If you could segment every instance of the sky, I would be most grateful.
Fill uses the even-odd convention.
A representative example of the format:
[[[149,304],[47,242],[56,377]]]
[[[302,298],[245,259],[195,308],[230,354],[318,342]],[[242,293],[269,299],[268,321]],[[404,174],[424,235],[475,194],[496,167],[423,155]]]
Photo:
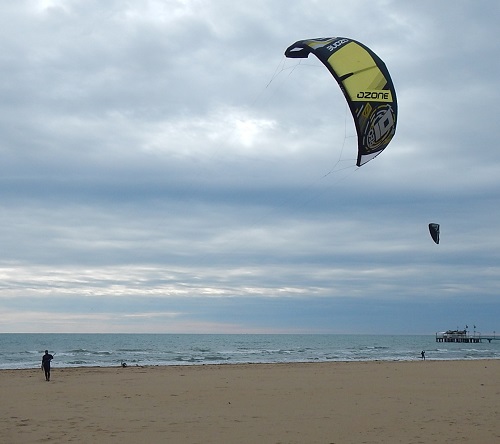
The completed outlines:
[[[307,333],[426,334],[468,326],[484,333],[500,330],[500,158],[498,152],[500,53],[498,38],[500,3],[457,0],[453,2],[378,0],[371,1],[257,0],[248,3],[229,0],[3,0],[0,17],[0,332],[193,333]],[[399,110],[397,133],[385,152],[360,168],[356,168],[357,143],[353,121],[339,87],[318,59],[285,59],[284,50],[298,39],[345,36],[366,44],[384,60],[394,81]],[[441,223],[441,242],[437,246],[428,234],[429,222]]]

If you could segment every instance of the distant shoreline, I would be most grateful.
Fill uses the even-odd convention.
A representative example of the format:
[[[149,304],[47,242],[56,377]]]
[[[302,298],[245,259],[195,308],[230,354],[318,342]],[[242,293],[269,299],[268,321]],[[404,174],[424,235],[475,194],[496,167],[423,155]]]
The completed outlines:
[[[143,365],[131,363],[124,367],[120,364],[112,365],[59,366],[53,361],[52,366],[52,370],[93,369],[115,369],[142,368],[148,369],[159,368],[175,368],[198,367],[241,366],[275,366],[312,365],[358,364],[381,363],[416,363],[422,361],[421,357],[412,359],[386,360],[377,359],[369,360],[341,360],[319,361],[267,362],[234,362],[212,363],[197,363],[175,364],[149,364]],[[500,361],[500,358],[480,358],[448,359],[432,358],[426,357],[425,362],[477,362]],[[34,367],[24,368],[0,369],[0,372],[13,371],[24,371],[39,370],[41,366],[32,366]]]

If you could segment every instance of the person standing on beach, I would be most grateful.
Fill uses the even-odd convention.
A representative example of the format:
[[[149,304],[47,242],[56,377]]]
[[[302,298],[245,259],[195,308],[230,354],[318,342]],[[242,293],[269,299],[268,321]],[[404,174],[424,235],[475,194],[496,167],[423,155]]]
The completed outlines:
[[[423,360],[427,359],[425,357],[425,351],[423,351],[422,350],[421,355],[422,360]]]
[[[45,354],[43,355],[42,360],[41,368],[44,370],[45,374],[46,381],[50,381],[50,370],[51,360],[53,359],[53,355],[49,354],[47,349],[46,351],[45,349]]]

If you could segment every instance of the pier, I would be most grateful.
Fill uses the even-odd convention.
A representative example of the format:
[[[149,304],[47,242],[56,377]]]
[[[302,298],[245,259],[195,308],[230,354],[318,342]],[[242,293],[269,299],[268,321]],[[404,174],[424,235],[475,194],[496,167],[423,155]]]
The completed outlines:
[[[480,343],[484,341],[487,341],[491,343],[492,340],[500,340],[500,335],[498,338],[495,333],[489,334],[484,335],[479,332],[474,331],[472,335],[468,330],[449,330],[445,332],[436,332],[436,342],[443,342],[466,343]]]

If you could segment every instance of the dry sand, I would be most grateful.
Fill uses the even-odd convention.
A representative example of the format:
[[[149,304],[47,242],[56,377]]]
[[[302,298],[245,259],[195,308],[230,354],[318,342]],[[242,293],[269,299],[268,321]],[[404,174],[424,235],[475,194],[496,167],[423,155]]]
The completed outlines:
[[[249,443],[253,444],[280,443],[337,443],[451,443],[500,444],[500,360],[478,361],[427,361],[413,362],[362,362],[340,363],[230,365],[199,366],[53,369],[51,382],[45,382],[42,370],[0,370],[0,442],[5,444],[26,443],[205,443]]]

